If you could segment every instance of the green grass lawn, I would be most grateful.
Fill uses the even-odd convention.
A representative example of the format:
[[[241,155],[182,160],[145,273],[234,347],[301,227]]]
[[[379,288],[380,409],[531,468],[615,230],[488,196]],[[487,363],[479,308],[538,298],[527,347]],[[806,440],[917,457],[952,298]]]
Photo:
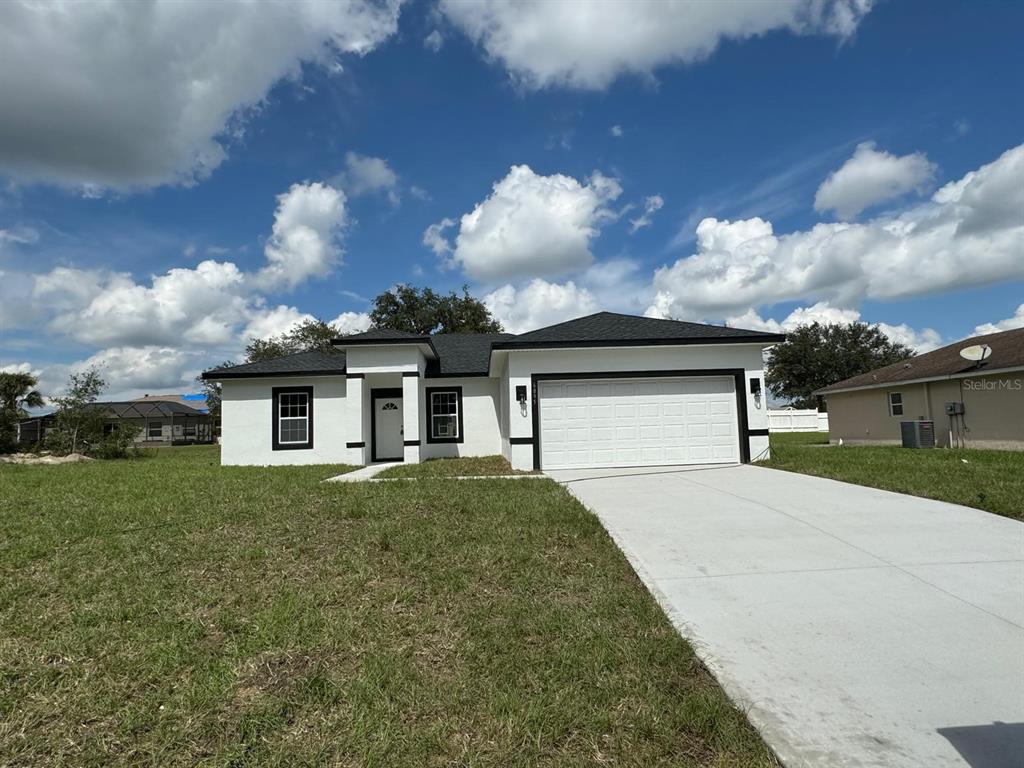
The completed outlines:
[[[346,467],[220,468],[215,447],[166,448],[143,460],[42,467],[0,466],[0,765],[86,765],[597,766],[775,766],[759,737],[678,636],[596,520],[553,481],[506,481],[352,484],[320,483]]]
[[[382,478],[432,478],[460,476],[480,476],[526,474],[532,474],[532,472],[513,470],[508,460],[499,454],[494,456],[433,459],[417,464],[401,465],[387,469],[376,476]]]
[[[829,446],[827,433],[776,433],[771,436],[772,457],[764,466],[815,475],[969,506],[1013,518],[1024,519],[1024,452],[980,450],[915,450],[894,446]]]

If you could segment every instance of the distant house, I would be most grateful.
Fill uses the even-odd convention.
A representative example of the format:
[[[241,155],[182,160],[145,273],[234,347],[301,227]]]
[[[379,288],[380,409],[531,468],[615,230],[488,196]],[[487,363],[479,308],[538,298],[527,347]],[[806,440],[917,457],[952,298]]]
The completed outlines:
[[[1024,332],[1023,328],[968,339],[831,385],[815,392],[827,399],[830,442],[896,444],[901,440],[901,421],[933,420],[936,444],[940,446],[959,445],[980,448],[1024,450]],[[964,348],[985,344],[991,351],[987,358],[978,362],[965,359],[960,353]]]
[[[109,431],[124,423],[133,424],[140,429],[135,443],[149,445],[174,445],[213,442],[213,420],[209,412],[203,395],[172,395],[145,396],[136,400],[93,403],[93,407],[103,410],[105,429]],[[48,431],[54,427],[54,414],[48,414],[23,420],[18,424],[18,442],[23,445],[31,445],[42,441]]]

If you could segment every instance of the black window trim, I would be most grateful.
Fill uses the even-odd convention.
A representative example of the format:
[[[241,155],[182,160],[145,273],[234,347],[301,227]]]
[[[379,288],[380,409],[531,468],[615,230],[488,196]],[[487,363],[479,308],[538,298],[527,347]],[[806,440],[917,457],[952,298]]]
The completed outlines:
[[[457,385],[425,387],[426,439],[427,444],[463,444],[465,435],[464,424],[463,393],[463,387]],[[432,404],[432,394],[443,392],[455,392],[457,400],[457,418],[458,436],[454,438],[434,437],[433,433]]]
[[[314,409],[313,386],[289,386],[285,387],[272,387],[272,450],[311,450],[314,446]],[[301,393],[307,395],[307,441],[303,443],[281,443],[279,439],[279,397],[283,394],[296,394]]]
[[[887,404],[890,417],[902,417],[904,414],[904,404],[902,398],[902,391],[887,391]],[[899,403],[893,403],[893,394],[899,397]],[[900,410],[898,414],[894,412],[894,406],[898,405]]]

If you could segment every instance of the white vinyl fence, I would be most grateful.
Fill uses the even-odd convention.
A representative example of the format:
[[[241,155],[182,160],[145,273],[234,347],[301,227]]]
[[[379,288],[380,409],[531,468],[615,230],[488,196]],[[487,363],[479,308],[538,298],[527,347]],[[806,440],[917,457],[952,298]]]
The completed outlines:
[[[828,413],[821,413],[816,410],[768,410],[768,416],[769,432],[828,432]]]

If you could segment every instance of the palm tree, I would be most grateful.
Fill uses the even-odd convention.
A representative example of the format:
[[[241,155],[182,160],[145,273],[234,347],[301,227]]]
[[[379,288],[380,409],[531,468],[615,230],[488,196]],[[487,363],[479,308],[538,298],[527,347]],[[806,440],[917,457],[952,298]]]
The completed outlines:
[[[18,420],[29,415],[26,409],[43,407],[45,401],[39,391],[35,389],[38,382],[35,376],[26,372],[0,372],[0,451],[6,450],[13,446],[16,436],[16,427]]]

